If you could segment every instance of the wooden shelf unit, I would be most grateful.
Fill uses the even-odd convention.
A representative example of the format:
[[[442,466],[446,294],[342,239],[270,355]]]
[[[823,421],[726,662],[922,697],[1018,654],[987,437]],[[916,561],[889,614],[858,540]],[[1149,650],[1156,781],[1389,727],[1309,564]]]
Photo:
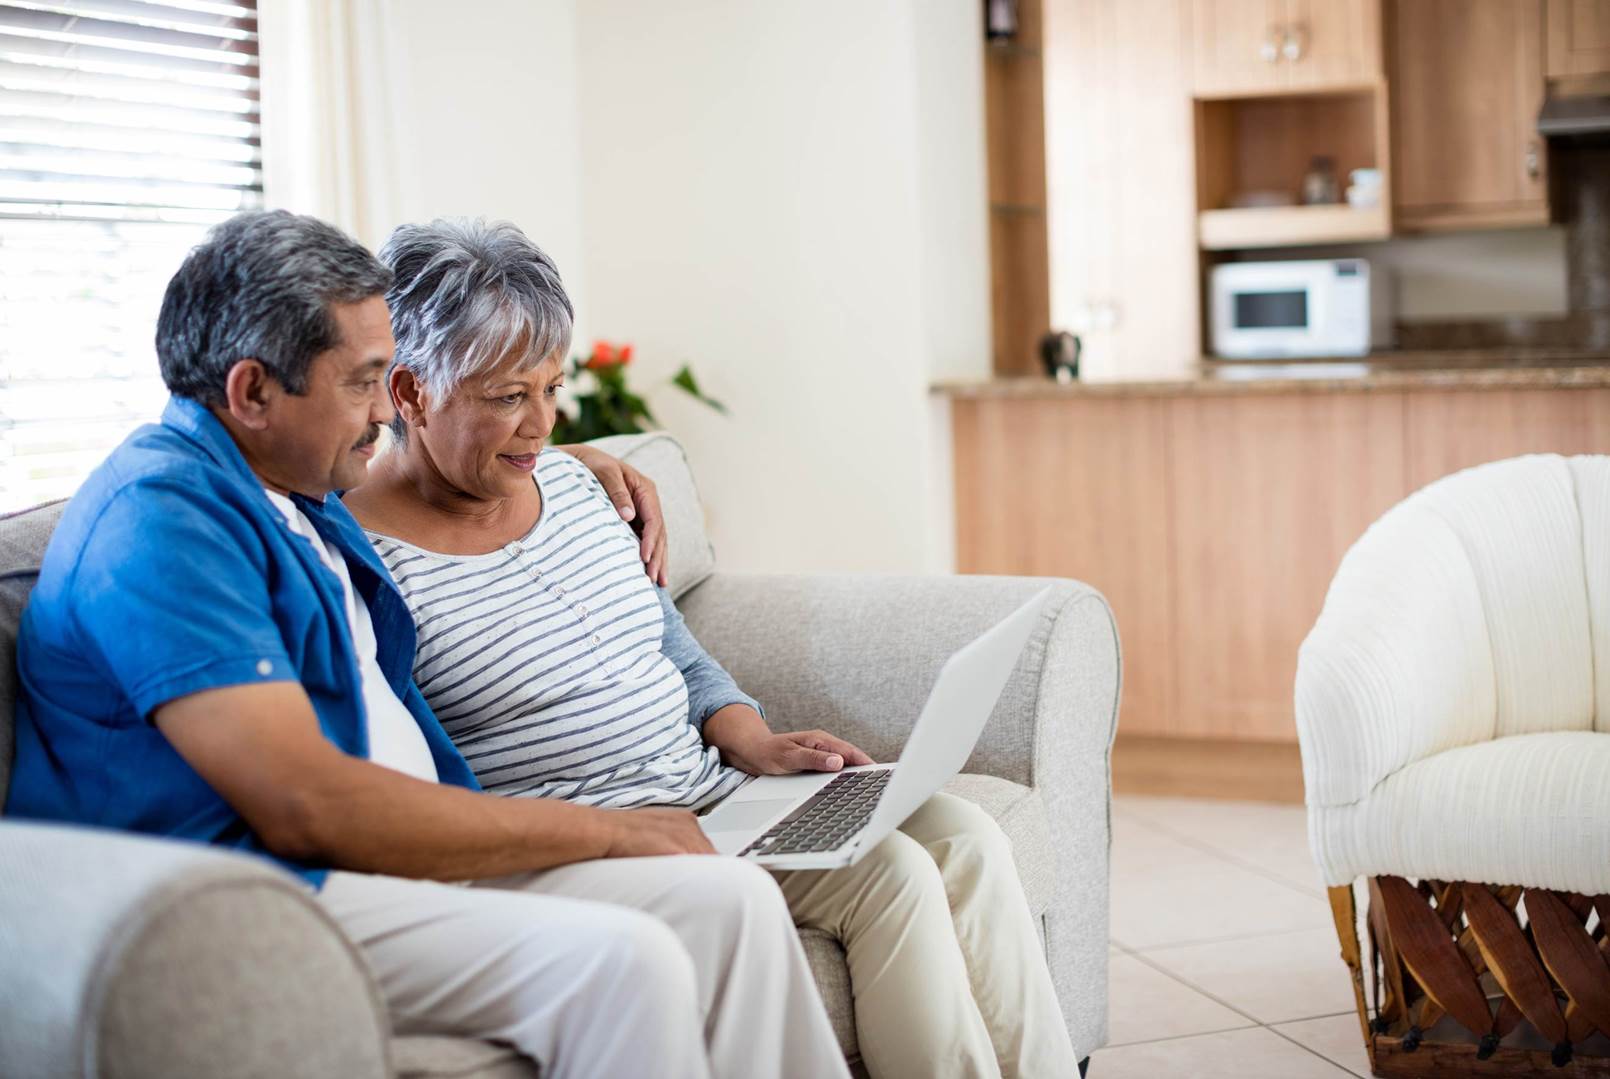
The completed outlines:
[[[989,199],[993,349],[993,371],[998,375],[1021,375],[1039,372],[1038,343],[1050,327],[1049,268],[1046,185],[1044,60],[1041,47],[1043,18],[1040,0],[1023,0],[1019,8],[1020,33],[1011,43],[985,43],[984,85]]]
[[[1207,251],[1386,239],[1391,231],[1389,166],[1390,150],[1387,92],[1383,81],[1366,88],[1339,92],[1199,100],[1195,103],[1199,245]],[[1340,194],[1345,192],[1351,170],[1374,167],[1383,171],[1382,205],[1356,209],[1345,203],[1233,209],[1235,195],[1253,191],[1280,191],[1297,197],[1312,160],[1319,155],[1334,159]]]

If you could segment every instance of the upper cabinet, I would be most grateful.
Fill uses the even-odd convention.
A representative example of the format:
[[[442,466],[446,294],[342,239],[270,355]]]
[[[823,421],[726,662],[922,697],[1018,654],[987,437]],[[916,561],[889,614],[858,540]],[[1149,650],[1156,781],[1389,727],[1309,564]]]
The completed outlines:
[[[1548,223],[1546,156],[1535,126],[1544,93],[1543,0],[1390,0],[1391,64],[1396,221],[1405,230],[1424,230],[1536,225]]]
[[[1382,74],[1380,0],[1192,0],[1193,86],[1196,97],[1231,97],[1360,87],[1379,80]]]
[[[1547,0],[1547,74],[1551,79],[1610,74],[1610,0]]]

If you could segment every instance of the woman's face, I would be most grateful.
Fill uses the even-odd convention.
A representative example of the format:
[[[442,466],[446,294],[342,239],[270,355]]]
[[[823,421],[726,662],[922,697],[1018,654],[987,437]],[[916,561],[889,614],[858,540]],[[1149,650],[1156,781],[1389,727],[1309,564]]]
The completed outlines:
[[[556,351],[533,368],[515,370],[524,357],[514,354],[481,376],[465,380],[444,402],[425,401],[424,424],[411,427],[409,439],[417,439],[445,480],[462,493],[480,499],[504,499],[530,493],[537,454],[555,424],[558,387],[563,384],[562,360]]]

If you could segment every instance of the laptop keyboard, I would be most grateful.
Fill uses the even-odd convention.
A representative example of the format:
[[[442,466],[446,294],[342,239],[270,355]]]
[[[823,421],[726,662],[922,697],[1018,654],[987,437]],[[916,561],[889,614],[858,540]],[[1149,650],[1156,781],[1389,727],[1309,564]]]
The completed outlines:
[[[892,767],[878,770],[841,773],[795,810],[740,852],[739,856],[753,854],[768,855],[825,852],[837,849],[867,823],[892,773]]]

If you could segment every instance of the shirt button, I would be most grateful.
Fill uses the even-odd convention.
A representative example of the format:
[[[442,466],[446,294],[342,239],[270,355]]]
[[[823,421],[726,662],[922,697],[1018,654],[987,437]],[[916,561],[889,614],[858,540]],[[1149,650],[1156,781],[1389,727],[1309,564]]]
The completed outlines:
[[[260,659],[256,665],[256,671],[261,676],[267,676],[271,674],[273,669],[273,665],[271,661],[267,659]]]
[[[587,611],[584,605],[580,605],[578,604],[576,608],[577,614],[582,617],[585,618]]]
[[[597,645],[601,644],[601,636],[594,634],[591,639],[593,644]]]
[[[554,590],[557,595],[563,596],[565,593],[565,589],[561,586],[555,586]]]

